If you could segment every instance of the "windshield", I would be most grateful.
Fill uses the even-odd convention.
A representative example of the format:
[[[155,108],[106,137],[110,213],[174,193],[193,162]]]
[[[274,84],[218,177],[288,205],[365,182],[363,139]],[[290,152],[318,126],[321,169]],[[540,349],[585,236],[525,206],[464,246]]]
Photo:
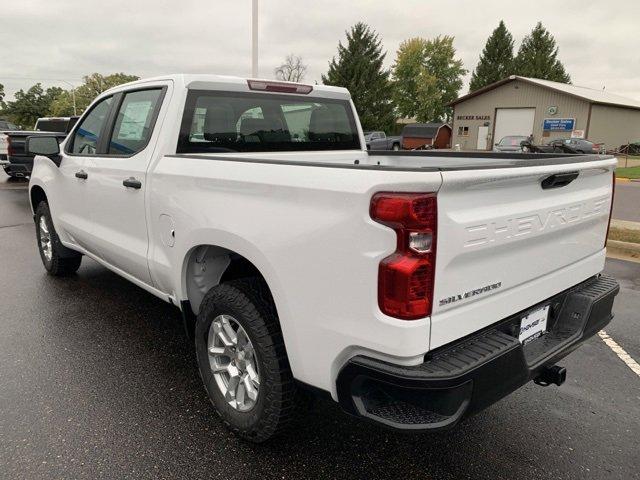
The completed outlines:
[[[524,136],[505,136],[507,137],[503,137],[499,143],[500,146],[520,146],[520,145],[522,141],[526,141],[528,137]]]
[[[178,153],[291,151],[320,150],[357,150],[361,148],[352,110],[349,101],[317,98],[295,95],[283,95],[205,91],[190,90],[187,99],[177,149]]]

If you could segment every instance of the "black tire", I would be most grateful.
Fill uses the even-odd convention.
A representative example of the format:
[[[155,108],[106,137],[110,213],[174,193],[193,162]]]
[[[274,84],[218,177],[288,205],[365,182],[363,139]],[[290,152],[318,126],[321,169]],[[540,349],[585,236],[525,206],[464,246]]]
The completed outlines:
[[[400,145],[396,143],[394,145],[393,143],[392,150],[395,151],[399,151],[400,149]]]
[[[62,245],[53,225],[49,208],[47,203],[43,201],[38,205],[35,216],[37,244],[41,259],[46,270],[50,275],[57,276],[68,276],[76,272],[81,264],[82,258],[81,254],[67,248]],[[43,248],[41,230],[41,219],[43,219],[49,231],[51,254],[51,259],[47,258]]]
[[[204,297],[197,320],[195,330],[195,347],[200,374],[210,399],[222,421],[230,430],[243,439],[256,443],[264,442],[282,431],[294,415],[299,397],[290,368],[274,304],[270,294],[263,282],[257,279],[240,279],[219,285],[211,289]],[[244,412],[237,410],[226,401],[216,382],[210,366],[207,342],[210,327],[214,319],[220,315],[231,315],[245,330],[254,347],[260,376],[258,396],[252,409]]]

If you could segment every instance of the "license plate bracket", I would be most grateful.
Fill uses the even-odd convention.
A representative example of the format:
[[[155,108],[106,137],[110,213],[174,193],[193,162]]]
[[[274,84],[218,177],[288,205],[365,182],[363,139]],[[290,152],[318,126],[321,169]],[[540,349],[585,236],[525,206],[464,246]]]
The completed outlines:
[[[547,324],[549,315],[550,306],[548,304],[531,311],[522,317],[520,322],[519,337],[519,341],[524,345],[540,337],[546,333]]]

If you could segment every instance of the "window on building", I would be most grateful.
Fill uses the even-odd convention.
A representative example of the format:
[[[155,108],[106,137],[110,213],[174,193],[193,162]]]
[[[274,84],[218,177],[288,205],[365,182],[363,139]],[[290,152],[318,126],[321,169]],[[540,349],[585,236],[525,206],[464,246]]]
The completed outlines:
[[[468,136],[469,134],[469,127],[467,126],[459,126],[458,129],[458,136]]]

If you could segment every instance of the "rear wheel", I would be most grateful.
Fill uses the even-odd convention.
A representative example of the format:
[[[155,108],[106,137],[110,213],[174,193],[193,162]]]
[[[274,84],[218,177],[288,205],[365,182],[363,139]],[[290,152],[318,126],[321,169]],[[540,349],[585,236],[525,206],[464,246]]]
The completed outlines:
[[[36,209],[36,218],[35,216],[37,241],[40,256],[44,266],[48,273],[54,276],[67,276],[77,271],[80,266],[82,258],[81,254],[73,251],[63,246],[54,228],[49,208],[47,202],[41,202]]]
[[[400,149],[400,145],[398,144],[393,144],[392,149],[394,151],[399,151]]]
[[[195,345],[200,374],[210,399],[225,425],[240,437],[257,443],[265,441],[282,431],[292,417],[298,399],[274,305],[271,296],[263,282],[257,279],[242,279],[219,285],[211,289],[204,298],[196,324],[195,335]]]

